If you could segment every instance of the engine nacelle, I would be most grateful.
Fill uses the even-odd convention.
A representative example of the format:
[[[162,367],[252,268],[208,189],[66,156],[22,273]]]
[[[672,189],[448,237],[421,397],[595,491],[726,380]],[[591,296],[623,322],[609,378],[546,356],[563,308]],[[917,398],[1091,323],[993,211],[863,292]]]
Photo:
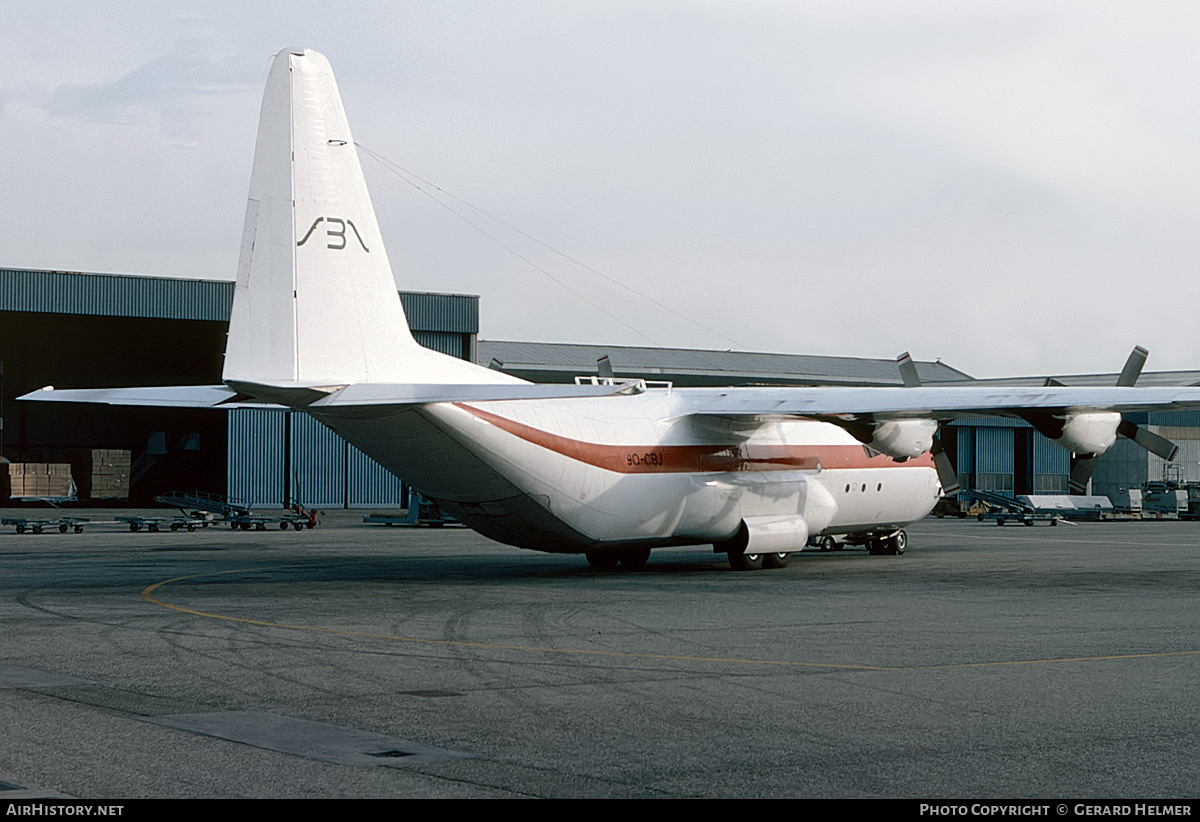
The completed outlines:
[[[875,423],[871,430],[872,435],[870,440],[863,443],[874,450],[896,459],[902,460],[919,456],[931,449],[934,437],[938,429],[937,421],[930,419],[907,419],[903,420],[888,420]]]
[[[1049,437],[1062,447],[1079,456],[1098,456],[1110,448],[1116,441],[1118,427],[1123,419],[1119,412],[1084,412],[1062,416],[1062,432],[1059,437]]]
[[[740,524],[738,532],[733,539],[716,544],[716,549],[738,554],[757,554],[797,552],[803,550],[810,535],[809,525],[803,516],[795,514],[783,515],[753,516],[744,518]]]

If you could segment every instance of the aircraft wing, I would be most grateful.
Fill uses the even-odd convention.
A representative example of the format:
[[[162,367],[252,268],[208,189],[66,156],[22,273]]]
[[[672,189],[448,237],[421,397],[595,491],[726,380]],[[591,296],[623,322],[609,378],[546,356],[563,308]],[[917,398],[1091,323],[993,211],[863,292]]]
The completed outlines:
[[[644,389],[639,382],[601,385],[543,384],[522,383],[493,385],[487,384],[446,385],[442,384],[355,384],[344,387],[311,404],[315,408],[354,406],[409,405],[449,402],[475,402],[580,398],[610,396],[623,393],[639,393]]]
[[[931,452],[944,490],[958,490],[957,474],[938,436],[938,421],[985,416],[1002,416],[1020,418],[1044,435],[1077,456],[1068,483],[1076,492],[1087,486],[1097,460],[1120,436],[1132,440],[1139,446],[1167,460],[1173,460],[1179,448],[1171,441],[1123,417],[1127,413],[1200,409],[1200,387],[1073,386],[910,386],[900,387],[760,388],[705,390],[693,394],[688,414],[746,420],[785,416],[820,420],[838,425],[868,447],[901,460]]]
[[[736,417],[776,415],[819,419],[870,420],[936,419],[941,420],[985,416],[1006,416],[1023,417],[1031,413],[1058,414],[1102,411],[1122,413],[1200,409],[1200,388],[1190,387],[1020,386],[929,386],[925,387],[853,387],[696,389],[690,414]]]
[[[692,399],[687,413],[726,417],[769,416],[878,420],[924,418],[947,419],[984,416],[1023,416],[1029,412],[1076,413],[1092,411],[1139,412],[1200,409],[1200,387],[929,386],[925,387],[756,387],[683,389]],[[282,404],[269,401],[304,392],[313,407],[412,405],[445,402],[479,402],[597,397],[639,392],[637,382],[602,385],[474,384],[387,384],[367,383],[325,388],[279,384],[251,384],[91,389],[54,389],[49,387],[23,395],[22,400],[164,407],[216,408],[261,407]]]

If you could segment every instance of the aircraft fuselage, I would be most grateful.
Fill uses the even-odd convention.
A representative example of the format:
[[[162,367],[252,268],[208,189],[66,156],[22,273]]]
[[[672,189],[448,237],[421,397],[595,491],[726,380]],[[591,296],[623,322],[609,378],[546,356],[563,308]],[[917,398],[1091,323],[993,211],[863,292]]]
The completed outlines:
[[[892,531],[927,515],[940,497],[938,477],[928,454],[902,463],[871,452],[838,427],[828,423],[780,417],[745,420],[693,415],[687,389],[652,389],[640,394],[605,398],[476,403],[443,403],[403,408],[351,408],[309,409],[322,421],[475,530],[501,542],[542,551],[577,553],[599,548],[719,543],[732,539],[745,518],[779,516],[803,517],[809,535]]]

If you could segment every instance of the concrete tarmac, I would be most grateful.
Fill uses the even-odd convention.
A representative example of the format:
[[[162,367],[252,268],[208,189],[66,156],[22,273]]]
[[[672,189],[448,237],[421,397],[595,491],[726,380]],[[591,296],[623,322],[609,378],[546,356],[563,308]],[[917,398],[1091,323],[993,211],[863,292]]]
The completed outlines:
[[[655,550],[645,571],[593,573],[581,557],[547,555],[500,546],[463,529],[403,529],[361,524],[361,513],[341,512],[313,531],[135,533],[89,526],[82,534],[0,534],[0,797],[642,797],[1195,798],[1200,792],[1200,522],[1152,522],[1023,527],[929,519],[910,528],[910,550],[904,557],[872,557],[861,551],[802,554],[783,569],[736,573],[707,548]]]

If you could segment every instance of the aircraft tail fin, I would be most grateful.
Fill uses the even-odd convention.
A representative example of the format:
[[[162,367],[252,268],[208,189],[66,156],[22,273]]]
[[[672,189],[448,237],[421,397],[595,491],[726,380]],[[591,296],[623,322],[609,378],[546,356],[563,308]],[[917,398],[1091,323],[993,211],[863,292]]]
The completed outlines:
[[[360,383],[494,383],[506,381],[504,376],[418,346],[409,330],[336,83],[326,57],[309,49],[285,49],[276,56],[265,87],[223,373],[224,381],[330,386]]]

